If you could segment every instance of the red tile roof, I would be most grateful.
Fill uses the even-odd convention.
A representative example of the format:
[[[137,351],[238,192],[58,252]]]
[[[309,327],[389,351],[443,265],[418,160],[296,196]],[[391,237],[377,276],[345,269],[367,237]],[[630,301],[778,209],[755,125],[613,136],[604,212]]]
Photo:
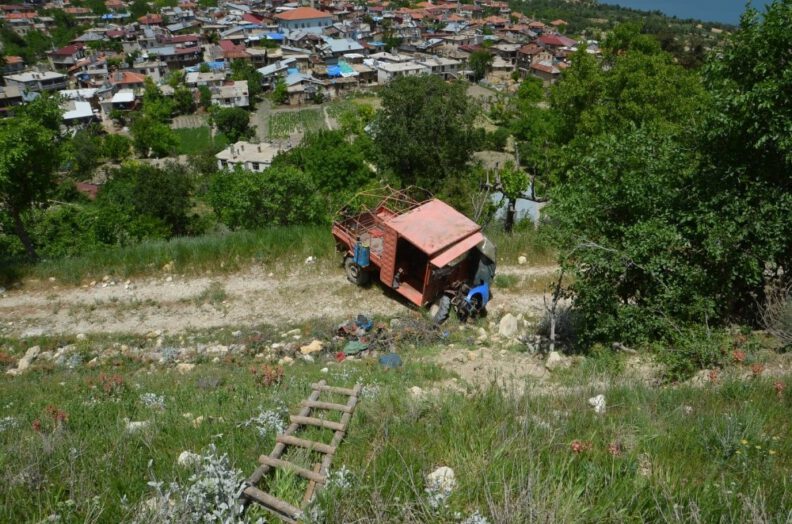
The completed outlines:
[[[332,17],[332,14],[309,7],[300,7],[295,9],[283,12],[275,15],[275,19],[288,21],[299,20],[303,20],[323,18],[328,18]]]
[[[75,54],[85,47],[81,44],[71,44],[73,45],[68,45],[49,53],[53,56],[71,56]]]
[[[116,84],[140,84],[144,83],[146,76],[142,74],[130,71],[119,71],[110,75],[110,79],[111,83]]]
[[[148,14],[138,18],[138,21],[142,24],[146,25],[157,24],[162,24],[162,17],[158,14]]]
[[[562,35],[554,34],[546,34],[541,36],[537,40],[537,42],[542,45],[554,47],[563,47],[574,46],[577,42]]]
[[[15,20],[32,19],[37,17],[37,13],[33,12],[16,13],[8,13],[3,16],[6,20]]]
[[[246,13],[242,15],[242,19],[250,23],[256,24],[260,24],[262,22],[263,18],[261,16],[249,13]]]

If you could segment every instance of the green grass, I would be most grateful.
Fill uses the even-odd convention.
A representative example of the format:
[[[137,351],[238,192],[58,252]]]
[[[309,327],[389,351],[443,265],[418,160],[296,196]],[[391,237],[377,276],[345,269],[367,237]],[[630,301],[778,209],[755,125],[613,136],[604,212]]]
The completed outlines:
[[[181,273],[195,273],[207,271],[230,272],[252,263],[299,262],[310,256],[325,260],[336,260],[335,246],[329,226],[306,226],[275,227],[254,231],[241,231],[167,240],[145,241],[133,246],[104,248],[75,257],[41,261],[33,265],[10,261],[0,266],[0,284],[7,284],[23,278],[44,279],[52,277],[67,283],[78,283],[102,278],[105,274],[121,278],[157,272],[166,264],[173,261],[173,271]],[[534,230],[507,235],[500,230],[493,229],[486,234],[498,247],[499,264],[515,265],[519,255],[526,254],[531,265],[549,265],[554,263],[554,253]]]
[[[325,128],[324,118],[321,110],[317,109],[306,109],[298,111],[279,112],[270,115],[268,129],[269,138],[286,138],[293,133],[301,131],[305,133]]]
[[[319,504],[328,522],[455,522],[478,511],[492,522],[544,522],[745,521],[787,522],[792,501],[789,472],[792,467],[791,394],[777,398],[773,382],[780,380],[791,391],[791,379],[728,380],[717,386],[655,388],[636,383],[619,383],[605,392],[609,408],[604,416],[595,415],[585,399],[604,390],[588,385],[594,376],[581,376],[572,392],[511,397],[494,388],[469,395],[449,392],[416,400],[406,390],[415,385],[428,389],[449,374],[420,360],[433,348],[401,349],[405,367],[386,372],[369,360],[332,365],[324,360],[287,366],[282,384],[268,388],[257,385],[249,369],[256,361],[246,350],[215,364],[204,358],[190,375],[147,366],[145,360],[116,356],[96,370],[83,365],[72,370],[46,365],[14,379],[0,375],[3,417],[12,417],[18,425],[0,431],[0,522],[41,521],[56,513],[66,522],[120,522],[135,516],[137,504],[153,495],[149,480],[188,483],[189,471],[175,464],[181,451],[201,452],[213,443],[246,477],[256,466],[256,457],[271,450],[275,435],[262,436],[242,423],[283,401],[294,412],[314,381],[324,378],[335,385],[351,386],[357,382],[375,386],[377,393],[362,400],[332,465],[335,471],[345,466],[350,473],[350,488],[332,488],[320,495]],[[458,486],[440,508],[431,508],[425,495],[425,475],[443,464],[455,470]],[[295,504],[305,482],[281,473],[263,487]],[[164,396],[165,410],[149,409],[139,399],[144,392]],[[151,420],[151,427],[137,434],[125,433],[125,420]],[[105,392],[98,374],[121,376],[121,385]],[[49,405],[68,414],[68,421],[56,429]],[[309,467],[313,459],[301,451],[288,457]],[[301,434],[306,438],[329,440],[329,433],[315,430]],[[127,338],[116,340],[137,348],[154,342]],[[87,360],[93,350],[89,341],[77,347]],[[278,338],[278,330],[261,328],[259,336]],[[571,449],[577,440],[586,449],[578,454]],[[100,339],[96,347],[113,346],[111,339]],[[45,347],[54,347],[58,341],[41,341]],[[199,426],[192,423],[197,416],[205,417]]]
[[[124,278],[131,276],[159,271],[164,265],[173,262],[173,271],[184,273],[211,271],[233,271],[253,262],[270,263],[277,261],[300,262],[309,256],[328,259],[335,255],[333,238],[327,226],[295,226],[291,227],[277,227],[254,231],[241,231],[232,233],[180,238],[164,241],[147,241],[133,246],[107,248],[88,253],[82,256],[41,262],[35,265],[7,265],[2,268],[7,280],[25,277],[43,279],[54,277],[63,282],[77,283],[110,275]]]
[[[173,130],[177,137],[178,141],[177,154],[192,155],[202,153],[208,151],[217,152],[228,146],[228,139],[222,134],[217,134],[212,140],[210,128],[205,126],[194,128],[182,128]]]

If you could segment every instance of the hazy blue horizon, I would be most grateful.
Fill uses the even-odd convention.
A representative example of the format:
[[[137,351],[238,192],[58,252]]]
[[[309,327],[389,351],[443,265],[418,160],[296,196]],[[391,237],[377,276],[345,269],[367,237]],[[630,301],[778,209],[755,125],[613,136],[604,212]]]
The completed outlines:
[[[728,23],[737,25],[747,3],[743,0],[617,0],[600,0],[601,3],[615,5],[648,11],[660,11],[667,15],[682,18],[692,18],[710,22]],[[769,4],[771,0],[753,0],[752,6],[762,11],[765,5]]]

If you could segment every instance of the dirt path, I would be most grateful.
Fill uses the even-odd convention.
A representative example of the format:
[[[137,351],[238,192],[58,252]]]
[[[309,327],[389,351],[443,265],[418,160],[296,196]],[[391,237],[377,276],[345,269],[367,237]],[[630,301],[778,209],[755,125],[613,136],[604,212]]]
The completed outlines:
[[[0,335],[19,336],[89,333],[126,333],[143,334],[156,330],[172,333],[217,327],[262,324],[294,324],[320,318],[341,318],[361,313],[384,315],[401,315],[411,310],[409,305],[378,285],[365,289],[357,288],[347,281],[341,268],[322,263],[315,265],[307,265],[291,271],[256,266],[234,274],[218,276],[174,276],[163,275],[125,282],[64,289],[53,282],[50,289],[12,291],[0,297]],[[538,314],[542,306],[542,295],[499,289],[490,305],[491,310],[505,309],[515,313]],[[515,267],[500,268],[502,274],[542,275],[552,273],[554,268]]]

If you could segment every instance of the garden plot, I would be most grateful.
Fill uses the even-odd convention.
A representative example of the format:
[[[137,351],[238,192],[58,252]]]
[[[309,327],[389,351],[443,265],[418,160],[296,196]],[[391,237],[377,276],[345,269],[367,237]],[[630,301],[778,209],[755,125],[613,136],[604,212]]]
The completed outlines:
[[[271,114],[269,117],[269,139],[284,138],[288,138],[290,135],[298,133],[305,133],[322,129],[325,125],[322,113],[319,109],[306,109],[306,110],[283,112]]]

